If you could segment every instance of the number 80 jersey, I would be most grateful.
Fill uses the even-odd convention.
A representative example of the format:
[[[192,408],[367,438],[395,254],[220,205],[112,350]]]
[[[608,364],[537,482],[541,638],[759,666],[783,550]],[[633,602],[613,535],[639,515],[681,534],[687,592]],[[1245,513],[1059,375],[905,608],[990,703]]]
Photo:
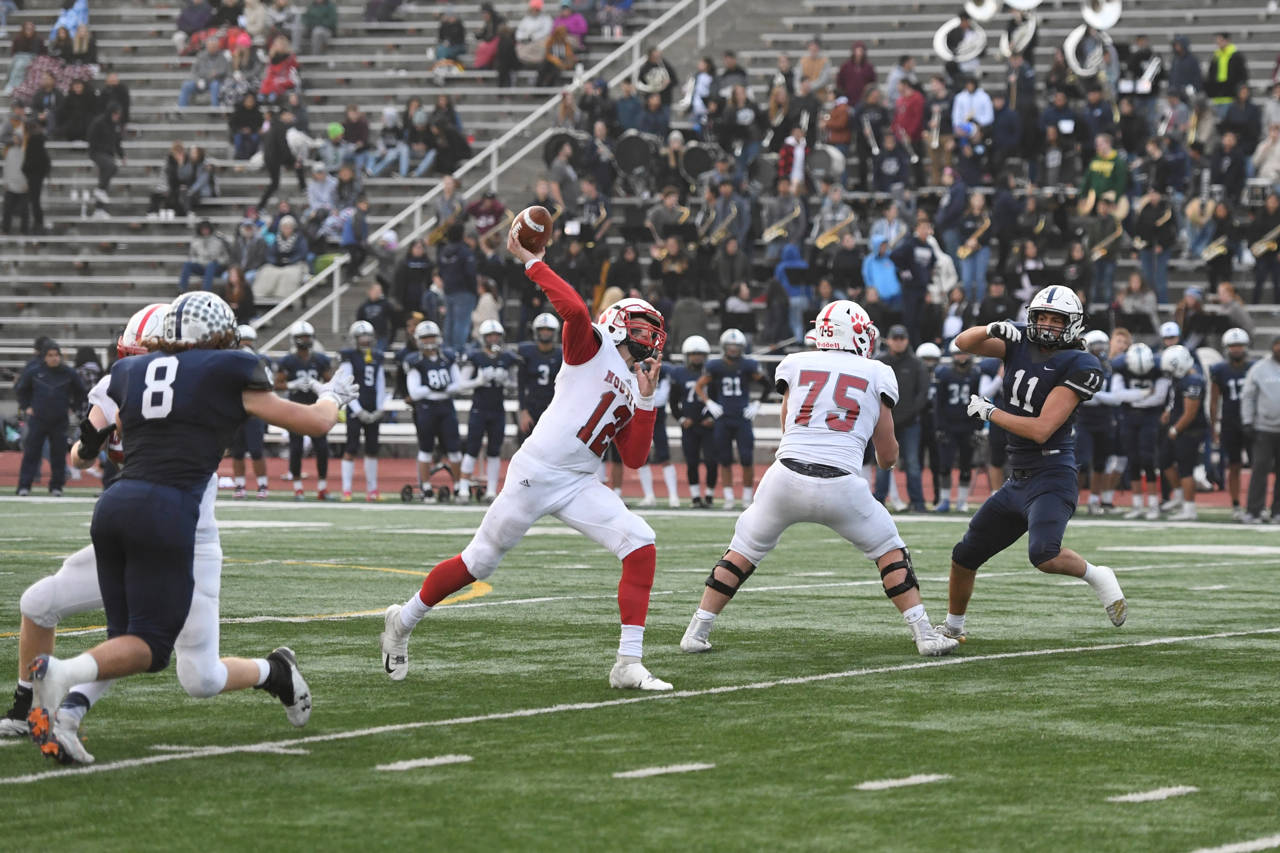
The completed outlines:
[[[775,457],[837,467],[853,473],[861,472],[866,446],[879,422],[881,401],[892,407],[898,402],[899,391],[895,374],[887,364],[844,351],[806,351],[787,356],[779,365],[775,377],[779,393],[789,392],[783,435]]]

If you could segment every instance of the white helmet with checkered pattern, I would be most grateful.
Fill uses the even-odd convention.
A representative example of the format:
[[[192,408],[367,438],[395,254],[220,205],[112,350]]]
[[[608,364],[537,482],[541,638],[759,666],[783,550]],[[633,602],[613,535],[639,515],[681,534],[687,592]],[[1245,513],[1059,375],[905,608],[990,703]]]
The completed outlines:
[[[234,346],[237,323],[234,312],[222,298],[210,291],[191,291],[181,295],[172,302],[164,323],[164,338],[166,342],[177,344],[187,344],[197,347],[206,347],[213,344],[223,347]]]

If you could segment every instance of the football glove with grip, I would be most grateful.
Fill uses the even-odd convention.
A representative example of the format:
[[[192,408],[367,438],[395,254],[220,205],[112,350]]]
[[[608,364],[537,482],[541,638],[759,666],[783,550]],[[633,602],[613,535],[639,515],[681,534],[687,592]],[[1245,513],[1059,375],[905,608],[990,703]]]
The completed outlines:
[[[704,405],[704,406],[714,419],[722,416],[724,412],[723,406],[715,400],[708,399]]]
[[[85,417],[80,424],[80,446],[78,452],[79,457],[83,460],[95,458],[114,429],[114,424],[109,424],[100,430],[95,427],[89,419]]]
[[[327,383],[313,384],[311,389],[316,392],[319,399],[331,399],[341,408],[356,398],[359,393],[359,389],[354,379],[349,373],[339,372]],[[362,421],[364,413],[360,413]]]
[[[754,401],[747,405],[744,411],[744,416],[746,420],[753,421],[760,409],[761,405],[759,401]]]
[[[967,408],[967,414],[972,417],[976,417],[984,421],[989,421],[993,411],[998,407],[991,400],[975,395],[971,395]]]
[[[986,330],[988,337],[1005,341],[1007,343],[1018,343],[1022,338],[1022,332],[1010,321],[1005,320],[991,323],[987,325]]]

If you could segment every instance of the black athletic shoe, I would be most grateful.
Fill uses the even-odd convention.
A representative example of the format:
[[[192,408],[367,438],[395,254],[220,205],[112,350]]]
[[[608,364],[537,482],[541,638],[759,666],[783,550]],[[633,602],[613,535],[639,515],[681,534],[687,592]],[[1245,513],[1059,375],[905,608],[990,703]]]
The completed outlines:
[[[31,688],[19,688],[15,689],[13,696],[13,703],[0,721],[0,738],[17,737],[28,737],[27,716],[31,708],[33,692]]]
[[[296,656],[292,650],[286,647],[279,647],[266,657],[270,665],[270,673],[265,683],[254,688],[264,690],[281,701],[284,706],[290,723],[297,727],[303,727],[309,719],[312,707],[311,693],[298,668]]]

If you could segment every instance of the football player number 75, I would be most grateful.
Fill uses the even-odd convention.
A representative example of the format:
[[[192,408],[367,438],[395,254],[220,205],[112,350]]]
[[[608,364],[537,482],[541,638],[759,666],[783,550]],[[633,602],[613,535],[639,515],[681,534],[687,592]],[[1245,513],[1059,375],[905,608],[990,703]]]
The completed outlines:
[[[832,394],[835,407],[840,411],[830,411],[825,418],[826,426],[833,431],[848,432],[853,429],[860,411],[860,406],[852,392],[865,390],[869,383],[863,378],[846,374],[837,374],[835,378],[836,382]],[[820,394],[832,378],[831,373],[826,371],[802,370],[798,378],[798,384],[809,389],[796,415],[795,422],[797,426],[810,426],[814,407]]]

